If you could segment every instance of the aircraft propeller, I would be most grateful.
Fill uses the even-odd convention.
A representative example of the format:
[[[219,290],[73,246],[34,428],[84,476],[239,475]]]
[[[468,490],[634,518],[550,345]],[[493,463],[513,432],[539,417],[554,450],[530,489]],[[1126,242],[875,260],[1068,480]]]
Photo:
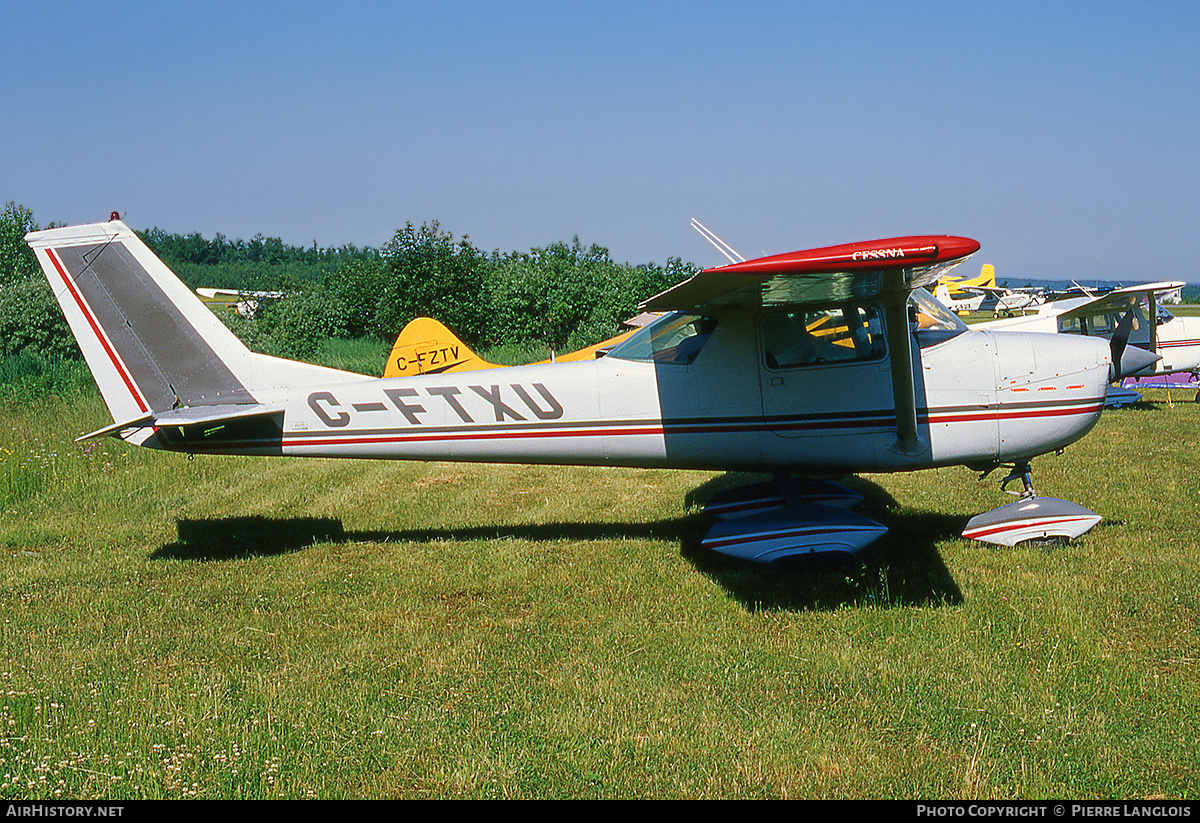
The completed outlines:
[[[1110,382],[1138,373],[1160,360],[1161,356],[1136,346],[1131,346],[1127,343],[1135,321],[1135,312],[1131,309],[1124,313],[1115,330],[1110,343],[1112,362],[1110,369]]]

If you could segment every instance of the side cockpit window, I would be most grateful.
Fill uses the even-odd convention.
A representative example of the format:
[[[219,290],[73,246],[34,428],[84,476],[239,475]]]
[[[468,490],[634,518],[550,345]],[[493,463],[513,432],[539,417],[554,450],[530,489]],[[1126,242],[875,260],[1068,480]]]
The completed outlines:
[[[658,364],[685,365],[692,363],[716,328],[716,320],[707,316],[677,313],[671,313],[645,327],[612,349],[606,356],[612,358],[641,361],[650,361]]]
[[[765,364],[769,369],[787,369],[819,364],[879,360],[886,355],[882,316],[877,307],[852,305],[817,309],[800,309],[770,313],[764,316],[760,326]]]

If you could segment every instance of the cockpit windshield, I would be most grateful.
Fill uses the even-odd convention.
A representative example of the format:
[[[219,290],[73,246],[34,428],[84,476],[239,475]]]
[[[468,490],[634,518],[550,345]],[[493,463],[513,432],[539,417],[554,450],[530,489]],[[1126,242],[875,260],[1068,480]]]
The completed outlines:
[[[923,347],[940,343],[969,329],[960,318],[923,288],[917,288],[909,296],[910,323],[915,323],[914,328],[918,345]]]
[[[716,320],[706,316],[682,313],[669,313],[641,329],[612,349],[606,357],[628,360],[649,361],[662,364],[687,365],[693,361],[716,328]]]
[[[967,326],[960,318],[923,288],[913,290],[909,298],[910,304],[915,306],[918,326],[918,330],[934,329],[940,331],[950,331],[959,332],[967,330]]]

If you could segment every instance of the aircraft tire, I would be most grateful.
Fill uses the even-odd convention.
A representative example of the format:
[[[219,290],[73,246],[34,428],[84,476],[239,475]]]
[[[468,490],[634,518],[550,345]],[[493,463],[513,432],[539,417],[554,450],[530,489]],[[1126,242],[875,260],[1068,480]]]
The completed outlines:
[[[1016,545],[1020,546],[1041,549],[1049,549],[1062,547],[1067,545],[1070,541],[1068,537],[1060,535],[1052,535],[1033,539],[1022,541]]]

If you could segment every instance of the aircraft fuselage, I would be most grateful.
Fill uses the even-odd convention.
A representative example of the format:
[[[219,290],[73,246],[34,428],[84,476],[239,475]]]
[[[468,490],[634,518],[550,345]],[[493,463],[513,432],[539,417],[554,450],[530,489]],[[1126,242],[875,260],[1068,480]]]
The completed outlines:
[[[941,338],[916,332],[912,345],[919,439],[917,450],[895,449],[896,425],[888,354],[863,361],[783,366],[766,361],[760,319],[743,311],[716,314],[716,330],[692,363],[667,363],[607,356],[598,360],[351,382],[255,393],[258,402],[284,409],[270,425],[258,420],[251,431],[226,426],[213,431],[160,428],[146,445],[190,451],[342,457],[685,468],[754,471],[788,470],[811,474],[906,470],[940,465],[1005,463],[1056,450],[1084,435],[1098,420],[1106,390],[1108,346],[1091,338],[967,331]]]

